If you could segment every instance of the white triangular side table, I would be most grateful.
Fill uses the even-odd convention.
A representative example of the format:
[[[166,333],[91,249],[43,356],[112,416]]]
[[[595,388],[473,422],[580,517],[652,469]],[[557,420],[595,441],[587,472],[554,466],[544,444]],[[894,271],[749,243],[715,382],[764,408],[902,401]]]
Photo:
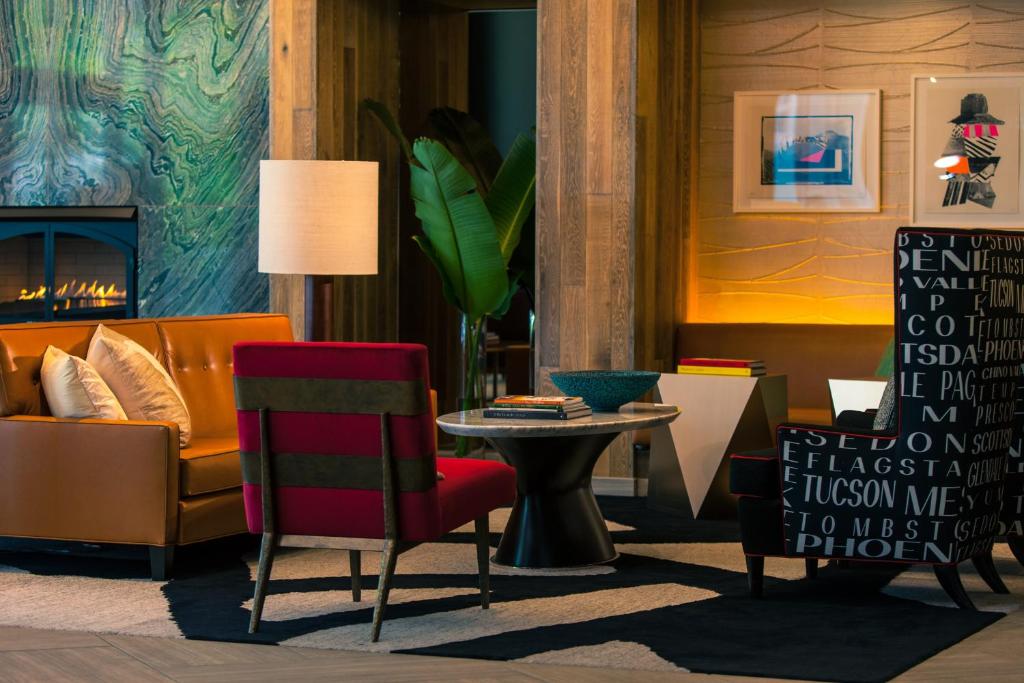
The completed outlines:
[[[729,492],[729,454],[773,447],[776,426],[787,419],[787,387],[785,375],[770,375],[756,378],[716,375],[663,374],[656,389],[656,401],[681,407],[681,415],[674,423],[652,430],[650,463],[648,479],[648,503],[651,508],[680,512],[701,519],[735,519],[736,502]]]

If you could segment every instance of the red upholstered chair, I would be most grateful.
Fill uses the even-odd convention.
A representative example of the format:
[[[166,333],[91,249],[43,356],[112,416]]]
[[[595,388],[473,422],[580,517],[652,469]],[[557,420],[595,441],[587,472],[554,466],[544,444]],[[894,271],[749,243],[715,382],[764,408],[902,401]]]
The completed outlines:
[[[489,607],[488,512],[515,500],[515,474],[508,465],[484,460],[436,458],[434,419],[430,402],[426,347],[406,344],[302,343],[252,342],[234,346],[234,367],[245,507],[249,531],[263,536],[249,632],[258,628],[275,549],[280,546],[341,548],[350,550],[353,600],[360,601],[360,551],[369,550],[383,552],[372,629],[372,641],[377,641],[398,554],[421,542],[432,541],[470,521],[475,521],[482,608]]]

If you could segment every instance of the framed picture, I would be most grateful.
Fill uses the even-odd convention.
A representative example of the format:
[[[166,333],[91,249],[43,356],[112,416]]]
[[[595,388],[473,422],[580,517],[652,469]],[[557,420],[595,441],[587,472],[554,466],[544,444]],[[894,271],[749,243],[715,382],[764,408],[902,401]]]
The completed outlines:
[[[975,73],[968,75],[913,76],[912,90],[911,223],[915,225],[938,227],[1024,227],[1024,174],[1021,170],[1021,117],[1024,106],[1024,73],[1008,74]]]
[[[880,90],[828,90],[736,92],[734,97],[733,212],[876,212],[880,210],[879,172],[880,160]]]

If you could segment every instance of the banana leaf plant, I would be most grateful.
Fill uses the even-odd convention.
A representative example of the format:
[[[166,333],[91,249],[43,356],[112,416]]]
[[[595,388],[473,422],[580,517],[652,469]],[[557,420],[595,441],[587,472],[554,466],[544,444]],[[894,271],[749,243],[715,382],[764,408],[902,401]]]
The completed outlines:
[[[503,162],[502,156],[488,133],[482,125],[465,112],[449,107],[442,107],[430,111],[429,118],[432,126],[444,143],[453,154],[474,177],[479,191],[486,196]],[[535,263],[535,228],[532,196],[528,215],[521,227],[519,244],[513,251],[509,264],[510,271],[520,273],[519,286],[526,294],[530,309],[534,309]],[[535,161],[535,144],[530,138],[526,138],[531,143],[532,153],[522,155],[521,160],[533,166]],[[530,171],[524,168],[519,171],[525,177]],[[511,150],[508,158],[514,158]]]
[[[467,410],[478,407],[483,395],[480,353],[487,317],[499,318],[507,312],[525,271],[513,260],[524,226],[532,212],[535,199],[535,140],[525,135],[518,136],[505,159],[481,142],[478,130],[465,135],[467,114],[450,109],[436,110],[431,115],[445,142],[421,136],[410,144],[389,110],[379,102],[365,100],[363,104],[399,142],[410,168],[410,191],[423,233],[412,237],[439,274],[445,300],[463,314],[463,365],[460,409]],[[461,436],[456,442],[456,455],[463,456],[469,452],[469,441]]]

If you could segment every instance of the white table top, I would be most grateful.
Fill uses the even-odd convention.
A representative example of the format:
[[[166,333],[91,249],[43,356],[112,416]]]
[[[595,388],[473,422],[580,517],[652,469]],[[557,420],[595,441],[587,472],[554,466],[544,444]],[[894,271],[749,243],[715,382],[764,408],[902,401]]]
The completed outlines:
[[[589,416],[565,420],[484,418],[482,409],[447,414],[437,418],[437,424],[444,432],[460,436],[499,437],[517,437],[521,438],[612,433],[648,428],[670,423],[680,414],[678,406],[644,403],[630,403],[620,408],[618,412],[595,412]]]

